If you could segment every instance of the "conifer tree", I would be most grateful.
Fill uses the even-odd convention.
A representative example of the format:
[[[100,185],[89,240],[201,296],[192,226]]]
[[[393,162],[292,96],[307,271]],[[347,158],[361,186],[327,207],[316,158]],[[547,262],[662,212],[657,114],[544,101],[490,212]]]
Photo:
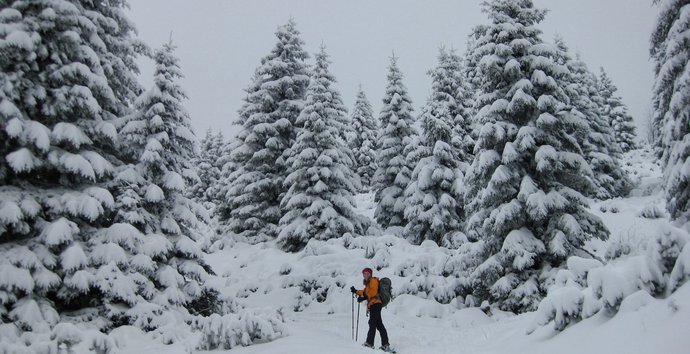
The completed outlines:
[[[599,93],[596,75],[591,72],[579,57],[573,58],[562,38],[556,38],[556,45],[559,52],[559,62],[568,68],[569,74],[564,76],[565,90],[570,99],[573,108],[572,113],[580,115],[587,125],[585,129],[580,129],[576,135],[579,143],[583,150],[585,158],[592,169],[595,188],[585,195],[601,199],[625,196],[631,190],[631,182],[620,165],[621,150],[619,145],[615,143],[615,139],[613,131],[609,124],[608,119],[601,114],[603,98]]]
[[[215,133],[209,128],[200,143],[200,150],[197,155],[193,160],[193,165],[196,167],[199,178],[193,185],[189,192],[189,196],[197,202],[202,204],[210,209],[214,209],[219,200],[220,179],[222,167],[221,160],[221,155],[224,144],[224,138],[222,132],[219,131]]]
[[[683,0],[666,0],[661,2],[662,6],[651,40],[651,56],[655,63],[655,72],[656,76],[653,94],[654,113],[654,127],[657,139],[654,143],[660,154],[664,169],[665,192],[668,209],[672,218],[687,222],[690,218],[690,156],[690,89],[690,71],[689,60],[690,50],[687,45],[686,34],[690,26],[690,2]]]
[[[457,109],[453,121],[453,129],[452,144],[457,153],[458,159],[466,163],[466,167],[461,166],[464,173],[473,159],[474,155],[473,151],[475,143],[475,139],[472,134],[476,125],[473,120],[474,90],[467,77],[468,73],[463,64],[463,59],[453,50],[448,51],[449,61],[449,67],[452,68],[453,82],[455,92],[454,96],[457,103]]]
[[[483,37],[487,29],[487,25],[477,25],[468,37],[465,52],[462,58],[462,81],[465,93],[460,95],[460,100],[465,103],[465,107],[466,113],[464,117],[466,121],[465,123],[471,127],[469,131],[471,140],[469,143],[469,151],[473,153],[474,146],[479,133],[478,129],[480,125],[477,123],[475,118],[477,114],[478,108],[476,104],[476,97],[478,94],[482,79],[481,74],[478,69],[478,62],[479,58],[475,58],[472,54],[475,50],[479,39]]]
[[[414,143],[417,133],[414,127],[413,109],[406,88],[402,82],[403,76],[397,65],[397,59],[394,55],[391,59],[387,77],[388,81],[379,120],[381,127],[378,138],[380,144],[377,154],[377,168],[374,178],[375,200],[377,204],[375,215],[376,221],[383,227],[404,225],[404,217],[405,201],[404,192],[409,182],[414,165],[407,159],[409,152],[414,151]]]
[[[456,117],[463,115],[463,103],[458,101],[458,94],[461,89],[461,69],[459,59],[455,53],[449,52],[442,48],[438,57],[438,66],[428,74],[432,77],[432,92],[421,115],[422,135],[418,147],[419,161],[414,168],[410,182],[405,192],[406,200],[405,217],[408,222],[405,227],[405,236],[415,243],[430,239],[440,245],[453,246],[453,241],[464,227],[464,205],[462,180],[469,164],[462,159],[467,158],[467,148],[460,144],[456,150],[453,143],[458,130],[467,136],[464,119]]]
[[[289,174],[284,183],[288,191],[280,204],[286,212],[280,221],[279,243],[286,251],[297,251],[303,248],[309,240],[313,238],[322,240],[340,237],[346,233],[362,234],[367,224],[354,211],[354,195],[360,187],[359,178],[353,170],[353,155],[342,136],[347,114],[339,93],[334,87],[335,79],[328,69],[329,61],[324,47],[316,56],[316,64],[307,90],[304,108],[296,122],[302,127],[292,148],[293,154],[288,160]]]
[[[635,137],[636,139],[635,127],[633,119],[627,112],[627,107],[622,101],[621,97],[616,95],[617,88],[613,83],[606,73],[601,67],[599,79],[599,92],[603,99],[603,115],[607,117],[612,128],[615,141],[623,152],[627,152],[636,148]]]
[[[363,192],[371,189],[373,177],[376,170],[376,153],[378,145],[377,136],[379,127],[376,119],[373,115],[373,111],[369,102],[365,94],[360,87],[351,117],[354,133],[353,137],[348,143],[353,153],[355,170],[360,178]]]
[[[91,309],[101,315],[111,310],[106,304],[118,303],[133,304],[139,301],[132,289],[139,286],[114,269],[128,261],[122,255],[128,247],[113,223],[115,200],[107,186],[116,170],[120,156],[117,146],[118,135],[113,120],[131,110],[128,105],[142,90],[136,80],[135,56],[144,49],[133,40],[134,28],[125,16],[123,2],[4,1],[0,16],[0,152],[0,270],[3,280],[0,286],[0,316],[3,322],[14,322],[21,330],[43,331],[61,321],[62,310]]]
[[[302,48],[303,44],[294,21],[290,20],[275,33],[279,41],[269,55],[263,58],[253,77],[253,81],[248,89],[244,104],[239,113],[242,129],[232,144],[234,148],[230,155],[231,168],[223,178],[223,183],[227,185],[227,190],[220,193],[224,199],[221,203],[218,216],[222,230],[228,229],[241,236],[258,241],[277,236],[277,227],[282,214],[279,203],[285,193],[284,182],[287,172],[286,158],[289,154],[297,133],[296,120],[302,109],[304,97],[309,80],[308,69],[305,61],[308,55]]]
[[[117,192],[116,205],[118,210],[116,230],[104,237],[104,244],[112,238],[127,246],[120,250],[122,262],[104,265],[111,274],[117,275],[119,283],[113,283],[111,291],[128,291],[128,296],[135,296],[139,302],[147,302],[148,306],[133,306],[137,303],[126,302],[130,308],[112,307],[110,316],[124,317],[139,326],[155,328],[164,324],[155,315],[170,308],[178,309],[191,303],[202,295],[204,281],[208,276],[200,247],[195,241],[201,238],[196,228],[205,218],[202,206],[186,197],[186,189],[197,177],[193,163],[195,136],[192,131],[190,118],[183,105],[183,101],[186,97],[178,82],[182,76],[172,43],[168,43],[154,53],[155,70],[153,87],[141,95],[136,104],[135,112],[123,120],[123,126],[120,130],[129,163],[119,172],[115,180]],[[106,293],[106,300],[114,303],[119,298]]]
[[[546,290],[545,283],[571,254],[584,254],[583,244],[592,237],[607,238],[608,232],[602,222],[586,210],[586,201],[580,191],[591,187],[591,171],[574,134],[584,124],[578,115],[571,114],[566,93],[558,79],[567,69],[555,62],[557,50],[540,39],[540,31],[536,26],[545,17],[545,11],[535,8],[531,0],[492,0],[483,5],[492,23],[482,30],[472,53],[481,81],[477,98],[479,133],[475,148],[476,156],[466,176],[466,196],[468,212],[467,235],[474,247],[463,247],[467,261],[468,286],[464,292],[496,303],[502,309],[520,311],[535,309]]]

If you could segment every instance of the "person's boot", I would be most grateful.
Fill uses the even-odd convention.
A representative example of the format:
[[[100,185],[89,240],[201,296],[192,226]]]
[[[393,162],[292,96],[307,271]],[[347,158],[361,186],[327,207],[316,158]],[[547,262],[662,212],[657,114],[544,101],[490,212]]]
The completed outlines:
[[[365,347],[369,348],[374,349],[374,345],[372,344],[370,344],[366,342],[362,345]]]
[[[382,346],[381,345],[380,349],[386,352],[392,353],[396,353],[395,352],[390,346],[390,345],[387,344]]]

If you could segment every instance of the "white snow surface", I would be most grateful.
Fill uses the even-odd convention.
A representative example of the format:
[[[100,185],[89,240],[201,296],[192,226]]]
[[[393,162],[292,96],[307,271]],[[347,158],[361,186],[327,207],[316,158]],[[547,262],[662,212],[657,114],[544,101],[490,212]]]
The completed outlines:
[[[393,235],[400,227],[382,231],[372,227],[369,236],[340,238],[327,241],[311,241],[303,251],[294,254],[280,251],[274,242],[251,245],[236,241],[225,243],[226,247],[205,257],[217,275],[209,279],[209,283],[250,310],[266,313],[280,312],[288,334],[271,341],[258,341],[249,346],[240,345],[230,350],[194,351],[201,334],[176,331],[145,333],[128,325],[117,329],[108,337],[118,348],[117,353],[217,353],[226,352],[239,354],[280,353],[320,354],[327,353],[383,353],[362,347],[368,326],[365,305],[360,304],[358,340],[352,338],[352,303],[349,286],[361,287],[361,268],[375,268],[375,276],[392,278],[395,297],[382,314],[393,347],[400,353],[530,353],[627,353],[688,353],[690,346],[690,283],[686,283],[666,298],[654,298],[643,291],[634,292],[624,299],[616,314],[603,310],[558,332],[550,323],[527,334],[537,312],[515,315],[494,309],[467,308],[456,300],[441,305],[423,292],[414,295],[401,293],[410,282],[425,281],[443,285],[436,276],[429,275],[453,252],[428,242],[416,247]],[[591,203],[591,211],[601,217],[611,231],[611,239],[607,242],[596,240],[589,245],[592,252],[603,257],[609,244],[625,242],[632,248],[642,247],[647,235],[671,224],[664,218],[653,219],[638,216],[645,206],[662,202],[663,196],[659,190],[660,176],[658,167],[647,160],[631,159],[626,167],[634,170],[640,184],[633,197]],[[575,277],[600,265],[596,261],[574,258],[567,263]],[[358,213],[372,217],[374,205],[372,193],[357,195]],[[88,344],[104,339],[84,330],[81,343],[72,349],[77,353],[88,352]],[[171,337],[175,337],[174,344],[162,344]],[[356,318],[358,305],[354,302],[354,314]],[[376,347],[381,344],[377,332]]]

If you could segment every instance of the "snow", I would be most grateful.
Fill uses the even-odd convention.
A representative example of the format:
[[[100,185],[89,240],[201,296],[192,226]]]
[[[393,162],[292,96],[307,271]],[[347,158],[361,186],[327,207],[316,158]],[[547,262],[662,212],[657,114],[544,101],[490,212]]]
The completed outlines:
[[[69,141],[76,149],[80,149],[81,145],[88,144],[92,144],[92,142],[85,133],[81,131],[83,130],[77,126],[73,124],[64,122],[61,122],[56,124],[53,128],[52,135],[54,142]]]
[[[166,253],[174,247],[168,238],[163,235],[159,234],[148,234],[145,238],[141,249],[143,253],[151,257],[156,257],[162,254]]]
[[[100,177],[111,173],[114,169],[113,165],[108,161],[100,154],[96,152],[92,151],[83,151],[79,154],[86,159],[91,165],[96,174]]]
[[[9,317],[19,325],[24,326],[31,328],[37,324],[41,323],[44,319],[39,306],[37,302],[29,297],[25,297],[18,301],[13,310],[9,313]]]
[[[202,251],[200,246],[195,242],[188,237],[184,236],[179,238],[176,244],[176,249],[189,257],[193,258],[202,257]]]
[[[678,260],[671,273],[671,278],[669,286],[674,291],[676,287],[684,281],[690,278],[690,241],[684,246],[682,251],[678,257]]]
[[[585,278],[588,271],[595,268],[602,266],[601,262],[595,259],[584,258],[573,256],[568,259],[567,262],[568,269],[577,277],[581,279]]]
[[[75,174],[78,174],[90,180],[95,180],[95,172],[89,161],[79,154],[75,154],[65,151],[51,151],[48,156],[49,161],[53,164],[63,167],[67,170]]]
[[[515,269],[519,271],[534,265],[534,260],[539,254],[544,252],[545,248],[542,242],[534,236],[532,232],[528,229],[524,227],[518,230],[512,230],[506,237],[502,247],[502,252],[514,257],[512,265]]]
[[[23,126],[22,121],[18,118],[13,118],[8,120],[6,124],[5,130],[7,134],[11,137],[19,137],[23,130]],[[20,117],[21,114],[15,105],[8,100],[3,100],[0,104],[0,113],[8,117]]]
[[[28,270],[16,267],[10,264],[2,263],[0,266],[0,284],[2,284],[3,288],[9,290],[18,289],[30,293],[34,287],[34,281]]]
[[[42,267],[33,274],[35,283],[39,288],[46,289],[50,289],[59,286],[62,282],[61,278],[56,274]]]
[[[189,159],[195,137],[182,103],[183,89],[168,79],[181,77],[171,43],[156,53],[155,87],[140,96],[134,108],[143,112],[128,123],[124,117],[107,122],[127,110],[117,101],[139,90],[123,78],[107,57],[122,57],[119,64],[129,68],[127,22],[60,0],[41,5],[47,7],[37,16],[8,9],[0,10],[4,37],[0,45],[8,53],[19,48],[29,64],[39,55],[52,69],[40,75],[25,76],[19,69],[7,73],[4,90],[9,93],[37,78],[58,84],[48,96],[46,87],[39,85],[0,102],[9,141],[3,157],[13,172],[0,169],[0,177],[11,184],[0,189],[0,230],[11,238],[0,242],[0,352],[190,353],[204,350],[233,350],[233,353],[370,353],[360,346],[362,339],[352,341],[353,331],[366,327],[365,305],[356,303],[347,289],[361,284],[362,266],[374,268],[378,277],[391,277],[394,300],[383,312],[394,347],[401,353],[679,353],[690,347],[690,234],[667,219],[657,170],[625,156],[633,174],[642,182],[629,198],[590,201],[568,186],[541,190],[568,181],[514,174],[514,169],[534,169],[547,175],[568,168],[564,177],[585,183],[591,175],[574,138],[544,135],[544,128],[578,129],[581,117],[577,112],[559,112],[568,93],[561,90],[559,80],[569,72],[566,66],[554,63],[559,53],[551,44],[541,44],[539,31],[518,22],[497,24],[492,38],[506,43],[485,42],[476,49],[479,72],[489,78],[502,70],[506,76],[521,76],[523,68],[531,73],[498,93],[480,92],[496,82],[485,82],[480,90],[476,151],[480,154],[468,176],[485,180],[482,170],[492,170],[491,186],[506,188],[476,189],[479,196],[471,204],[495,206],[473,216],[477,227],[504,239],[469,240],[457,227],[449,231],[443,242],[421,241],[419,246],[401,237],[409,215],[426,222],[432,230],[457,217],[445,218],[423,209],[402,213],[408,203],[401,195],[410,180],[418,179],[412,193],[443,180],[454,192],[465,192],[459,182],[467,169],[454,165],[413,169],[418,145],[412,107],[394,57],[381,116],[384,127],[378,140],[384,145],[378,157],[377,192],[352,196],[359,184],[345,169],[331,169],[327,165],[351,165],[353,156],[342,146],[313,149],[295,145],[283,152],[294,124],[310,117],[309,126],[323,137],[325,102],[315,102],[312,107],[301,101],[308,75],[300,40],[291,20],[283,31],[275,51],[261,61],[239,119],[245,123],[228,178],[235,231],[238,223],[252,224],[239,232],[212,234],[214,225],[199,223],[202,209],[185,196],[187,182],[194,176]],[[59,19],[64,24],[60,38],[77,51],[78,61],[50,64],[70,57],[32,25],[50,24]],[[418,196],[418,205],[453,208],[460,199],[446,191]],[[294,253],[283,252],[274,231],[295,230],[300,242]],[[190,300],[205,293],[212,302],[212,316],[199,316]],[[509,292],[523,308],[538,310],[517,315],[499,310],[508,307],[500,302]],[[315,160],[309,174],[292,174],[283,182],[283,164],[304,168],[305,162],[291,159]],[[70,301],[87,302],[93,296],[103,296],[102,306],[72,313]],[[436,142],[433,154],[420,160],[443,159],[453,155],[449,142]],[[348,193],[313,201],[306,192],[322,194],[344,184]],[[299,207],[305,214],[290,209],[290,225],[274,225],[280,208]],[[527,124],[505,118],[514,113],[545,112]],[[490,204],[497,195],[512,192],[522,177],[518,198]],[[379,226],[362,219],[336,217],[345,206],[348,213],[378,218]],[[616,126],[623,126],[626,110],[624,106],[612,107]],[[50,179],[26,175],[43,164],[49,165]],[[346,120],[330,139],[338,143],[350,132]],[[151,332],[124,325],[107,334],[108,326],[127,320]],[[690,160],[679,166],[670,176],[690,174]],[[534,154],[534,166],[517,166],[525,153]],[[313,182],[305,192],[290,196],[300,182]],[[465,289],[486,280],[473,295],[459,296]],[[133,155],[137,166],[121,166],[121,157]],[[316,224],[328,224],[327,232],[308,233]],[[485,290],[500,301],[492,305],[479,292]],[[307,97],[319,95],[318,85],[310,85]],[[124,37],[97,38],[124,29]],[[495,0],[507,10],[518,3]],[[26,16],[32,26],[13,26]],[[290,76],[275,75],[297,64]],[[581,246],[583,235],[599,237]],[[526,13],[539,23],[539,10]],[[598,218],[612,231],[610,240]],[[116,185],[108,184],[117,167]],[[66,112],[71,122],[59,122]],[[292,186],[281,204],[286,185]],[[120,54],[108,49],[122,45]],[[177,306],[190,305],[190,314]],[[106,324],[103,314],[116,321]],[[338,92],[327,92],[339,101]],[[112,153],[111,148],[131,149]]]
[[[66,271],[70,271],[76,269],[80,269],[88,265],[88,259],[84,251],[80,245],[74,244],[61,253],[60,257],[62,266]]]
[[[114,125],[110,122],[106,121],[97,122],[96,131],[106,137],[110,140],[113,141],[117,141],[118,137],[117,130]]]
[[[196,137],[192,131],[188,128],[184,126],[178,126],[176,130],[176,133],[177,137],[181,138],[188,141],[195,141]]]
[[[7,200],[9,201],[3,201],[0,205],[0,221],[3,224],[7,225],[7,224],[11,225],[19,222],[23,217],[22,209],[15,202]]]
[[[177,172],[169,171],[164,177],[164,187],[172,190],[179,191],[184,191],[185,186],[185,182],[183,177]]]
[[[647,291],[640,290],[626,297],[621,303],[619,309],[619,313],[630,313],[638,311],[643,307],[649,304],[655,300]]]
[[[104,238],[106,241],[115,243],[125,247],[131,250],[133,250],[135,246],[135,242],[139,241],[143,235],[142,235],[140,231],[130,224],[126,223],[116,223],[104,230]]]
[[[23,31],[17,30],[11,32],[7,35],[3,41],[2,45],[6,45],[13,46],[26,51],[32,51],[34,48],[33,43],[31,39],[29,34]]]
[[[207,281],[223,294],[237,298],[240,304],[254,311],[228,315],[215,315],[195,324],[200,331],[192,335],[173,323],[158,333],[144,333],[133,327],[120,327],[107,336],[81,331],[82,341],[74,346],[75,353],[86,353],[90,344],[96,342],[118,349],[118,353],[207,353],[193,348],[217,345],[240,354],[279,353],[324,353],[372,353],[361,346],[367,327],[365,304],[360,304],[358,342],[352,339],[352,306],[348,286],[360,287],[362,267],[374,267],[376,276],[392,278],[394,299],[383,311],[383,318],[393,345],[399,353],[583,353],[685,353],[690,342],[685,332],[690,325],[690,284],[685,283],[667,298],[653,298],[647,292],[634,289],[623,299],[615,316],[607,312],[599,312],[593,295],[573,282],[585,280],[588,273],[601,268],[602,262],[574,256],[568,259],[568,267],[557,278],[565,287],[557,288],[550,305],[560,313],[576,313],[580,307],[584,319],[568,325],[560,332],[548,325],[534,326],[538,312],[515,315],[492,308],[466,308],[464,299],[453,299],[445,304],[434,301],[434,292],[405,293],[422,287],[438,292],[445,283],[433,275],[443,271],[450,251],[429,241],[415,247],[385,230],[379,236],[347,237],[325,241],[311,240],[303,251],[297,254],[281,252],[274,242],[253,245],[240,242],[205,257],[217,275]],[[654,194],[617,200],[619,212],[600,212],[601,202],[593,203],[590,209],[602,217],[611,230],[613,241],[626,234],[632,219],[641,236],[658,229],[664,220],[640,218],[636,216],[641,205],[658,197]],[[65,281],[68,286],[82,290],[95,279],[87,271],[78,271]],[[184,280],[174,268],[164,267],[158,271],[158,281],[169,286]],[[358,213],[372,215],[373,193],[356,195]],[[158,251],[171,248],[164,236],[148,235],[145,239],[153,245],[143,248]],[[262,330],[266,338],[250,344],[245,334],[252,330]],[[132,260],[131,266],[151,267],[150,259],[143,256]],[[39,314],[32,304],[23,315],[27,322]],[[71,327],[58,330],[67,338],[77,338]],[[511,238],[524,239],[525,230],[514,233]],[[0,272],[0,277],[16,273],[14,268]],[[135,232],[114,227],[113,232]],[[358,303],[354,302],[355,329]]]
[[[15,171],[20,173],[23,172],[28,172],[32,170],[42,164],[42,161],[36,157],[34,155],[28,148],[22,148],[18,150],[11,153],[6,156],[6,160],[11,168]]]
[[[77,224],[63,217],[62,217],[44,227],[41,233],[41,236],[46,244],[51,247],[71,242],[73,238],[73,235],[78,234],[79,230]]]
[[[72,192],[68,192],[58,197],[60,201],[55,201],[56,204],[62,207],[72,215],[78,216],[82,216],[92,221],[102,214],[104,210],[102,204],[102,202],[95,198],[86,194]]]
[[[81,293],[86,293],[90,290],[91,286],[94,282],[94,276],[89,272],[84,270],[80,270],[75,272],[72,276],[65,278],[65,285],[76,290]]]
[[[114,243],[106,243],[95,246],[91,253],[92,263],[97,265],[102,264],[107,264],[113,262],[117,264],[127,264],[128,259],[126,253],[124,249],[118,245]]]
[[[352,305],[348,287],[361,285],[360,270],[364,267],[374,267],[376,276],[387,276],[393,280],[394,299],[382,313],[393,345],[399,353],[580,353],[685,353],[690,341],[685,334],[690,323],[690,284],[685,283],[667,298],[654,298],[646,291],[613,280],[601,294],[605,298],[627,294],[618,305],[616,315],[603,310],[592,289],[581,287],[589,276],[593,280],[603,277],[602,269],[616,277],[643,279],[653,275],[644,273],[645,257],[632,255],[611,263],[606,267],[598,260],[579,257],[568,257],[567,268],[559,272],[550,298],[541,304],[547,309],[549,305],[560,316],[580,313],[581,319],[575,322],[563,322],[562,332],[547,324],[534,326],[540,311],[516,315],[504,312],[490,306],[481,309],[464,307],[471,299],[452,299],[443,305],[433,299],[444,287],[453,283],[435,275],[447,269],[449,250],[427,241],[416,247],[393,235],[397,228],[375,232],[380,236],[346,237],[324,241],[311,240],[302,252],[294,254],[281,252],[274,242],[252,245],[241,242],[205,257],[218,276],[209,278],[210,283],[224,294],[237,297],[241,305],[264,312],[278,311],[283,321],[279,329],[271,330],[273,341],[260,341],[244,348],[240,334],[223,328],[242,328],[235,319],[217,316],[202,325],[204,336],[190,335],[170,345],[156,344],[148,333],[132,332],[126,341],[118,341],[121,353],[138,353],[144,348],[149,353],[186,353],[202,338],[235,345],[230,353],[323,353],[325,347],[329,353],[368,353],[372,351],[361,346],[367,326],[364,305],[360,305],[359,341],[352,340]],[[639,211],[645,204],[659,199],[658,189],[653,193],[633,192],[636,197],[591,203],[590,210],[602,218],[612,233],[611,244],[628,241],[639,254],[646,246],[645,237],[669,224],[665,219],[650,219],[639,217]],[[373,215],[373,193],[356,195],[357,212],[364,215]],[[538,245],[530,244],[527,230],[516,230],[508,239],[522,244],[524,249],[540,249]],[[589,246],[595,254],[603,255],[606,249],[604,241],[595,240]],[[616,203],[618,212],[601,211],[601,206]],[[178,281],[177,273],[169,268],[168,282]],[[528,193],[533,182],[524,180],[521,187]],[[688,245],[680,256],[687,263]],[[646,165],[637,166],[635,161],[632,167],[643,171]],[[688,271],[679,267],[676,272]]]
[[[159,202],[163,200],[165,197],[165,195],[162,189],[158,186],[154,184],[151,184],[146,187],[145,197],[146,201],[153,203]]]

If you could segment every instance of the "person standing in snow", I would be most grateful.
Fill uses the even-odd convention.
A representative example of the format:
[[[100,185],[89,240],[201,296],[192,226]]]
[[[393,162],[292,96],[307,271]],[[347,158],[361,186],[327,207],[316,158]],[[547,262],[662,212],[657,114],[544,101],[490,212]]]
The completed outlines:
[[[381,349],[385,351],[390,350],[388,335],[385,327],[382,321],[381,314],[383,305],[379,293],[379,278],[371,276],[373,272],[371,268],[364,268],[362,272],[363,278],[363,283],[365,287],[363,290],[357,290],[353,285],[350,289],[352,293],[358,295],[358,303],[367,300],[367,307],[369,315],[369,328],[364,346],[374,348],[374,342],[376,330],[380,332],[382,346]]]

